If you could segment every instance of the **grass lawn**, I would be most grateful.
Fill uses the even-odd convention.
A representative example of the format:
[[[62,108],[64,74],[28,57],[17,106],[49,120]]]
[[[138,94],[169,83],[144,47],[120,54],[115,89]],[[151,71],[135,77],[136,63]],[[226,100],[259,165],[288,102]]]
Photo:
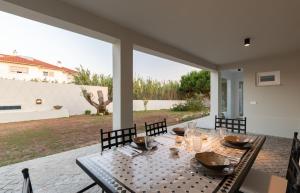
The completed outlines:
[[[31,121],[12,123],[0,124],[0,166],[2,166],[35,158],[53,154],[90,145],[99,143],[99,128],[111,129],[112,125],[112,115],[104,116],[80,115],[67,118],[65,118]],[[137,125],[139,131],[143,131],[145,121],[151,122],[160,121],[166,117],[168,125],[171,125],[182,122],[201,117],[202,113],[200,112],[172,112],[168,110],[161,110],[159,111],[134,112],[134,121]]]

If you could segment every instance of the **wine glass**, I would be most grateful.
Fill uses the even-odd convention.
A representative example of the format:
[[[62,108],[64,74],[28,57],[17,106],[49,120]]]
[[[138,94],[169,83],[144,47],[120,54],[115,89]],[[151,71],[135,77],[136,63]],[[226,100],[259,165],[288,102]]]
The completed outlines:
[[[193,137],[192,135],[192,140],[193,150],[197,153],[201,152],[202,144],[202,133],[201,135],[200,131],[195,131]]]
[[[188,122],[188,129],[193,130],[193,132],[196,128],[196,122]]]
[[[220,136],[223,140],[225,136],[227,136],[228,133],[227,128],[220,128],[219,130]]]
[[[145,147],[147,150],[151,150],[152,148],[151,144],[152,142],[152,137],[150,136],[145,136],[144,139],[145,143]]]
[[[191,150],[192,148],[192,143],[193,131],[190,129],[188,128],[185,130],[184,137],[185,146],[187,150]]]

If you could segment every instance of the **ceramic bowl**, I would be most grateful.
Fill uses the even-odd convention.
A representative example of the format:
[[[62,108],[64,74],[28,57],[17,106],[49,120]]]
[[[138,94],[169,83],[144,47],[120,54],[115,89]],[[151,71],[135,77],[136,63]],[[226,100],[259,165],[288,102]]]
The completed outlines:
[[[249,138],[248,138],[245,136],[240,136],[228,135],[230,136],[225,136],[224,139],[225,142],[235,145],[240,146],[242,146],[248,143],[249,143]]]
[[[173,128],[172,130],[175,134],[180,136],[184,136],[185,130],[185,128],[175,127],[177,128]]]
[[[205,167],[210,168],[208,169],[219,170],[225,169],[224,168],[229,166],[231,162],[230,161],[228,158],[222,155],[218,154],[214,152],[204,152],[200,153],[196,153],[195,155],[195,158]]]
[[[143,137],[135,137],[134,139],[133,137],[133,141],[137,146],[141,147],[144,147],[145,145],[145,138]]]

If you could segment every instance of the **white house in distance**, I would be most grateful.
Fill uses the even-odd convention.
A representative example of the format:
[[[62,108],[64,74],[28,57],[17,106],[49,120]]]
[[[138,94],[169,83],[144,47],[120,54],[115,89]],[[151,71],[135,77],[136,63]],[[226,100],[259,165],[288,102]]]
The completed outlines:
[[[56,65],[50,64],[30,57],[20,56],[15,54],[13,55],[0,54],[0,78],[5,79],[19,80],[32,81],[36,80],[37,81],[42,81],[62,83],[69,83],[73,81],[73,74],[77,72],[74,70],[60,66],[61,62]]]

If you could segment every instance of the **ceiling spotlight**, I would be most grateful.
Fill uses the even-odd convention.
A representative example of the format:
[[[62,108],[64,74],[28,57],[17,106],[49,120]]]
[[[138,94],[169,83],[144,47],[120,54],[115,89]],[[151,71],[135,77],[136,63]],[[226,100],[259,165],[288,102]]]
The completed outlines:
[[[250,38],[245,38],[244,41],[244,45],[245,47],[249,47],[250,45]]]

